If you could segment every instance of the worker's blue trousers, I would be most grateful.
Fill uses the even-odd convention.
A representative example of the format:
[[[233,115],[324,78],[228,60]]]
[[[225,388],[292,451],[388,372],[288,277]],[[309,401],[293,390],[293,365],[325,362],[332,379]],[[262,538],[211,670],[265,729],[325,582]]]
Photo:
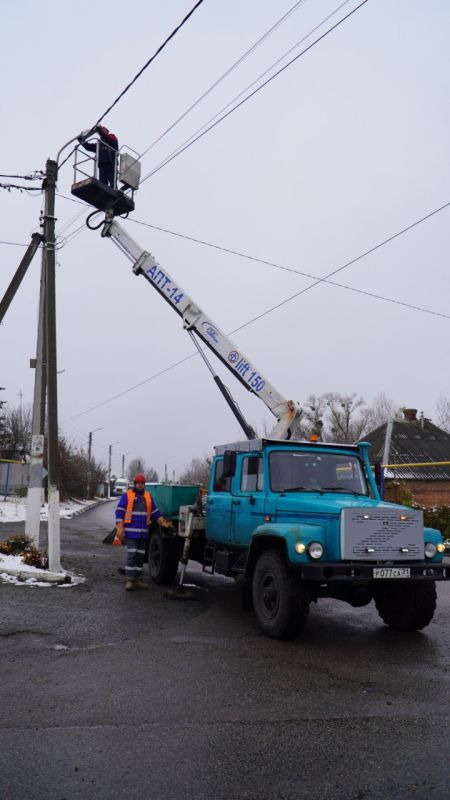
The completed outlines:
[[[142,569],[146,550],[147,538],[134,538],[124,537],[124,541],[127,548],[127,557],[125,569],[125,574],[128,579],[140,579],[142,575]]]

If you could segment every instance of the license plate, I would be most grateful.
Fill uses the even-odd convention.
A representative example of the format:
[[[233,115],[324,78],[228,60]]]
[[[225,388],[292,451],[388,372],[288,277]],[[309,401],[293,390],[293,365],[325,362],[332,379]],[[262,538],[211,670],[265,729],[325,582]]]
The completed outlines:
[[[393,567],[381,567],[379,568],[373,568],[373,578],[385,579],[394,578],[411,578],[410,568]]]

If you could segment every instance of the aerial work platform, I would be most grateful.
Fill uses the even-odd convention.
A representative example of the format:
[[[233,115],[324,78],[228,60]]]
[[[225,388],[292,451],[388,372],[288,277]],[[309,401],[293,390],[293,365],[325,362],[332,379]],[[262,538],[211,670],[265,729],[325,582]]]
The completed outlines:
[[[111,209],[114,211],[114,216],[116,216],[133,211],[135,207],[133,197],[118,189],[115,189],[102,183],[97,179],[92,177],[86,178],[73,184],[70,192],[75,196],[98,209],[104,211]]]
[[[141,172],[141,165],[138,159],[138,154],[133,154],[122,149],[118,152],[111,150],[111,161],[114,165],[111,169],[110,181],[111,185],[101,180],[102,168],[99,158],[102,147],[104,158],[105,149],[109,149],[106,144],[95,137],[90,140],[83,141],[80,145],[75,148],[74,173],[74,182],[71,188],[71,193],[76,197],[102,211],[112,211],[113,216],[119,216],[133,211],[135,207],[134,192],[138,189]],[[93,155],[81,149],[83,146],[92,151]]]

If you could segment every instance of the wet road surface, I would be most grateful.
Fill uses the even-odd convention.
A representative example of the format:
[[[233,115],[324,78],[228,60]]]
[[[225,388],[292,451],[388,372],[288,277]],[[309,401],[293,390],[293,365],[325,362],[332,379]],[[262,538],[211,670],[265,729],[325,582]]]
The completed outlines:
[[[61,523],[63,566],[85,576],[85,582],[73,587],[34,588],[0,584],[1,753],[0,790],[1,800],[71,800],[75,798],[165,800],[299,800],[378,800],[382,798],[450,800],[450,674],[450,584],[438,585],[438,609],[433,623],[420,634],[396,634],[382,624],[373,605],[358,609],[328,599],[313,605],[307,630],[300,639],[279,643],[261,635],[252,614],[240,611],[240,594],[233,580],[205,576],[192,564],[186,579],[198,585],[193,602],[164,600],[164,589],[153,584],[148,591],[124,592],[124,579],[117,571],[124,561],[123,549],[104,545],[101,539],[112,529],[113,502]],[[1,526],[1,539],[15,526]]]

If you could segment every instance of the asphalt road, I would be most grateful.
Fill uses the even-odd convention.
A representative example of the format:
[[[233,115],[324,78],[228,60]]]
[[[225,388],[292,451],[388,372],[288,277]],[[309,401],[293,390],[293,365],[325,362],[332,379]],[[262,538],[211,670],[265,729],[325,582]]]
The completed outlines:
[[[283,643],[264,638],[250,613],[241,612],[239,592],[233,581],[203,576],[196,567],[188,571],[188,579],[199,585],[193,602],[164,600],[162,587],[128,593],[117,570],[124,558],[123,549],[104,545],[102,539],[112,526],[113,504],[107,504],[61,524],[64,567],[85,575],[86,581],[74,587],[31,588],[0,583],[1,622],[0,633],[0,796],[2,800],[73,800],[77,798],[140,800],[313,800],[450,800],[449,670],[450,666],[450,583],[438,587],[438,610],[432,624],[420,634],[397,634],[386,629],[372,605],[358,610],[328,599],[312,607],[309,626],[301,639]],[[15,526],[1,526],[1,539]]]

